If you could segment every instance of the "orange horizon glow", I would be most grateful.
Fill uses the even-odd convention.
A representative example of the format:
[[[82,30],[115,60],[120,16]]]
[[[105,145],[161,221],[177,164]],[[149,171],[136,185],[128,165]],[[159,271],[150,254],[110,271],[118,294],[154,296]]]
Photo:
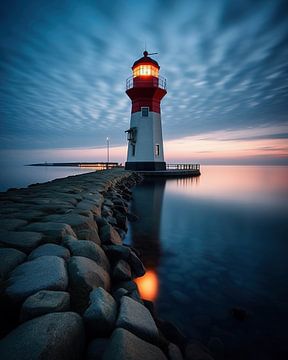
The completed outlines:
[[[159,283],[157,275],[155,271],[153,270],[147,270],[144,276],[138,278],[134,280],[138,287],[139,292],[141,298],[146,300],[153,301],[157,299],[159,288]]]
[[[288,143],[286,138],[279,138],[271,139],[271,135],[284,133],[288,133],[288,126],[281,127],[271,127],[230,131],[216,131],[208,133],[184,137],[173,140],[164,141],[164,154],[166,163],[192,163],[211,162],[219,160],[232,164],[233,160],[247,160],[261,158],[272,160],[278,158],[288,159]],[[4,151],[3,159],[7,157],[14,159],[11,156],[12,151],[14,158],[18,160],[23,159],[24,163],[44,162],[77,161],[81,162],[88,161],[93,162],[107,160],[107,148],[97,148],[47,149],[33,150],[18,150]],[[127,145],[117,146],[113,147],[110,143],[110,161],[124,164],[127,156]],[[261,139],[256,138],[261,135]]]

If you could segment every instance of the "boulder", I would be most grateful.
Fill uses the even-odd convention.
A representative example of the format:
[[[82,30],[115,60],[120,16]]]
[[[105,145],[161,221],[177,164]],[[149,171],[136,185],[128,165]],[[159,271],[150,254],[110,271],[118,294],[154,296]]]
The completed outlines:
[[[112,335],[103,357],[103,360],[162,360],[167,360],[167,359],[163,352],[156,346],[144,341],[130,332],[122,328],[118,328],[114,330]]]
[[[31,252],[31,253],[28,258],[28,260],[32,260],[38,257],[43,256],[57,256],[62,258],[66,260],[70,257],[70,253],[68,249],[62,246],[56,244],[52,244],[48,243],[50,244],[45,244],[40,246]]]
[[[117,224],[119,228],[125,230],[123,231],[127,231],[128,227],[128,223],[126,215],[121,212],[114,210],[114,217],[116,218]]]
[[[63,223],[69,224],[77,235],[77,237],[82,239],[91,240],[99,244],[100,244],[100,239],[99,239],[97,223],[91,218],[86,216],[81,215],[77,213],[67,213],[69,214],[57,215],[50,215],[45,218],[45,221]]]
[[[81,317],[77,314],[72,312],[67,312],[63,313],[53,313],[42,316],[26,322],[20,325],[0,341],[0,351],[2,360],[73,360],[81,360],[83,357],[85,342],[85,336],[83,324]]]
[[[4,293],[15,303],[23,301],[29,296],[41,290],[66,290],[68,283],[68,279],[64,260],[56,256],[42,256],[31,261],[28,261],[18,266],[11,274],[7,282],[7,286]]]
[[[98,287],[102,287],[106,290],[109,290],[110,286],[110,277],[108,273],[93,261],[85,257],[78,256],[74,256],[69,259],[68,264],[68,269],[70,286],[71,302],[72,308],[81,313],[84,312],[88,305],[89,301],[89,294],[91,290]]]
[[[103,356],[105,351],[106,350],[109,343],[109,338],[98,338],[93,340],[88,344],[86,356],[86,360],[98,360],[102,359]]]
[[[26,255],[22,252],[18,250],[11,248],[0,248],[0,282],[1,282],[7,278],[9,273],[18,265],[22,263],[26,259]]]
[[[84,199],[77,204],[76,208],[80,210],[86,210],[90,211],[95,215],[100,216],[101,214],[101,206],[99,206],[93,201],[86,199]]]
[[[71,226],[65,223],[55,222],[36,222],[38,223],[33,223],[28,225],[23,228],[24,229],[28,231],[34,231],[43,233],[43,235],[45,242],[60,243],[61,243],[63,239],[66,235],[70,235],[76,237],[76,235],[72,229]]]
[[[109,335],[113,331],[116,320],[117,314],[117,304],[113,297],[106,291],[103,288],[99,287],[90,292],[90,302],[89,306],[86,310],[83,315],[84,322],[91,337],[104,337]]]
[[[183,357],[181,352],[178,346],[173,343],[169,343],[168,350],[169,360],[183,360]]]
[[[70,238],[64,241],[66,247],[68,247],[70,251],[73,256],[80,256],[88,258],[94,261],[105,270],[108,272],[110,271],[110,264],[108,259],[105,253],[101,247],[95,243],[91,241],[87,240],[83,241],[79,240],[74,240]]]
[[[110,260],[115,261],[121,259],[126,260],[129,258],[130,254],[131,251],[129,247],[124,245],[105,245],[104,248],[105,252],[109,258]]]
[[[120,259],[115,265],[112,273],[112,277],[117,281],[127,280],[131,280],[132,275],[131,274],[131,269],[129,264],[124,260]]]
[[[157,321],[157,325],[162,334],[164,335],[166,339],[175,344],[180,348],[183,353],[184,353],[187,343],[187,339],[176,326],[172,323],[158,318]]]
[[[113,296],[114,298],[117,302],[118,303],[119,303],[122,297],[123,296],[129,293],[127,289],[122,288],[118,288],[117,290],[113,292]]]
[[[9,230],[15,230],[18,228],[23,226],[27,224],[27,221],[20,219],[0,219],[0,229],[11,231]]]
[[[131,332],[142,339],[150,342],[157,343],[159,339],[159,333],[156,325],[149,311],[145,307],[145,306],[130,298],[126,296],[122,296],[119,314],[116,324],[116,327],[120,327],[125,329]]]
[[[102,243],[108,245],[113,244],[117,245],[121,245],[122,243],[121,237],[120,236],[116,230],[109,224],[105,225],[100,228],[100,238]]]
[[[28,297],[24,302],[21,309],[21,313],[20,318],[22,322],[26,321],[39,316],[54,312],[65,312],[70,310],[70,295],[68,292],[60,291],[42,290]]]
[[[21,232],[11,231],[0,231],[0,244],[3,244],[4,246],[11,247],[24,252],[24,253],[28,254],[35,248],[42,244],[44,239],[42,234],[37,232],[25,231]]]
[[[128,261],[131,267],[133,275],[133,277],[140,277],[144,275],[145,275],[145,268],[143,264],[136,254],[132,249],[130,252],[130,255]]]

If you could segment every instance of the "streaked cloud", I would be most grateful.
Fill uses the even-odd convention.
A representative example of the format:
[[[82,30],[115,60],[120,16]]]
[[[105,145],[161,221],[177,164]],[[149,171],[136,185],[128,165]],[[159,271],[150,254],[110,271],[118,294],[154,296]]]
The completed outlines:
[[[182,138],[222,134],[226,142],[242,132],[244,142],[248,133],[256,140],[274,141],[278,137],[288,138],[286,129],[288,104],[288,10],[286,1],[252,0],[231,1],[227,0],[163,1],[150,0],[143,2],[128,0],[108,1],[42,1],[30,0],[24,3],[20,0],[0,4],[0,140],[2,149],[21,149],[76,148],[105,146],[105,140],[108,135],[113,145],[119,147],[126,145],[124,132],[129,125],[130,104],[125,92],[125,79],[129,77],[133,61],[142,55],[145,40],[149,50],[161,53],[156,58],[161,66],[161,74],[168,79],[168,93],[162,102],[163,132],[168,147],[170,142]],[[278,128],[278,133],[271,134],[265,130]]]

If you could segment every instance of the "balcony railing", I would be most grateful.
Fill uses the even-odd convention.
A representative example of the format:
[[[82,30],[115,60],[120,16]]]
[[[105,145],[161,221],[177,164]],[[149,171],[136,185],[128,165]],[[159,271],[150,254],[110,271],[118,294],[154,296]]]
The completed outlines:
[[[166,164],[166,169],[169,170],[200,170],[200,164]]]
[[[158,87],[162,89],[166,90],[166,84],[167,86],[166,78],[165,78],[161,76],[157,77],[159,78],[150,76],[146,78],[144,77],[136,77],[130,76],[126,81],[126,90],[137,87]]]

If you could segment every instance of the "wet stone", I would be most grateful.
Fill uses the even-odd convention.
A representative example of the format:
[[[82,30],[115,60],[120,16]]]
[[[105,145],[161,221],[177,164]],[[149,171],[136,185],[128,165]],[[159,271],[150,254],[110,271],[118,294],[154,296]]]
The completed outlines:
[[[60,291],[42,290],[33,295],[29,296],[24,302],[22,306],[20,318],[22,322],[26,321],[39,316],[54,312],[64,312],[70,310],[70,296],[68,292]]]
[[[68,279],[64,259],[54,256],[43,256],[30,261],[28,261],[20,265],[11,273],[9,278],[7,281],[7,286],[4,293],[14,302],[20,302],[24,300],[29,296],[41,290],[66,290],[68,283]]]
[[[1,282],[7,278],[9,274],[15,267],[23,262],[26,258],[26,254],[18,250],[11,248],[0,248],[0,282]]]
[[[84,257],[78,256],[74,256],[69,259],[68,264],[69,282],[70,286],[71,302],[72,308],[81,313],[85,311],[88,306],[89,302],[89,294],[92,289],[99,287],[103,287],[105,290],[109,290],[110,286],[110,278],[109,274],[92,260]]]
[[[167,360],[167,359],[163,352],[157,347],[141,339],[130,332],[126,330],[121,328],[114,329],[114,331],[104,354],[103,360],[149,360]]]
[[[32,251],[28,258],[28,260],[32,260],[41,256],[57,256],[62,258],[66,260],[70,257],[70,253],[68,249],[62,246],[54,244],[44,244]]]
[[[116,320],[117,314],[117,306],[116,302],[112,296],[106,291],[103,288],[99,287],[90,292],[90,302],[89,306],[84,313],[83,318],[87,329],[90,336],[95,337],[102,337],[107,336],[113,331]]]
[[[19,326],[2,339],[0,343],[0,351],[2,360],[61,360],[79,360],[83,358],[85,342],[85,334],[82,319],[78,314],[71,312],[65,312],[63,313],[53,313],[38,317],[24,323]]]
[[[78,240],[68,239],[64,241],[66,247],[67,246],[68,247],[70,251],[73,256],[80,256],[88,258],[94,261],[105,270],[108,272],[110,271],[110,264],[108,259],[105,253],[101,247],[93,242],[88,240]]]
[[[27,221],[19,219],[0,219],[0,229],[5,230],[9,230],[7,231],[14,230],[15,230],[21,227],[26,225],[27,223]]]
[[[120,259],[115,265],[113,271],[112,276],[116,281],[127,280],[131,280],[132,275],[131,274],[131,269],[129,264],[124,260]]]
[[[121,245],[122,243],[122,242],[121,238],[116,230],[109,224],[107,225],[105,225],[100,228],[100,238],[102,243],[108,245],[112,244],[117,245]]]
[[[122,296],[121,301],[119,315],[117,320],[116,327],[120,327],[125,329],[129,331],[143,339],[147,341],[156,343],[159,338],[159,333],[156,325],[149,311],[145,307],[145,306],[130,298],[126,296]]]
[[[28,231],[34,231],[43,233],[43,237],[46,242],[58,243],[62,242],[62,241],[66,235],[70,235],[76,237],[76,235],[72,229],[71,226],[65,223],[51,222],[39,222],[37,223],[33,223],[28,225],[23,228],[24,229]]]
[[[38,247],[39,245],[43,243],[43,236],[41,233],[28,231],[0,231],[0,244],[7,247],[11,247],[16,249],[22,251],[27,254],[31,252],[34,248]]]

